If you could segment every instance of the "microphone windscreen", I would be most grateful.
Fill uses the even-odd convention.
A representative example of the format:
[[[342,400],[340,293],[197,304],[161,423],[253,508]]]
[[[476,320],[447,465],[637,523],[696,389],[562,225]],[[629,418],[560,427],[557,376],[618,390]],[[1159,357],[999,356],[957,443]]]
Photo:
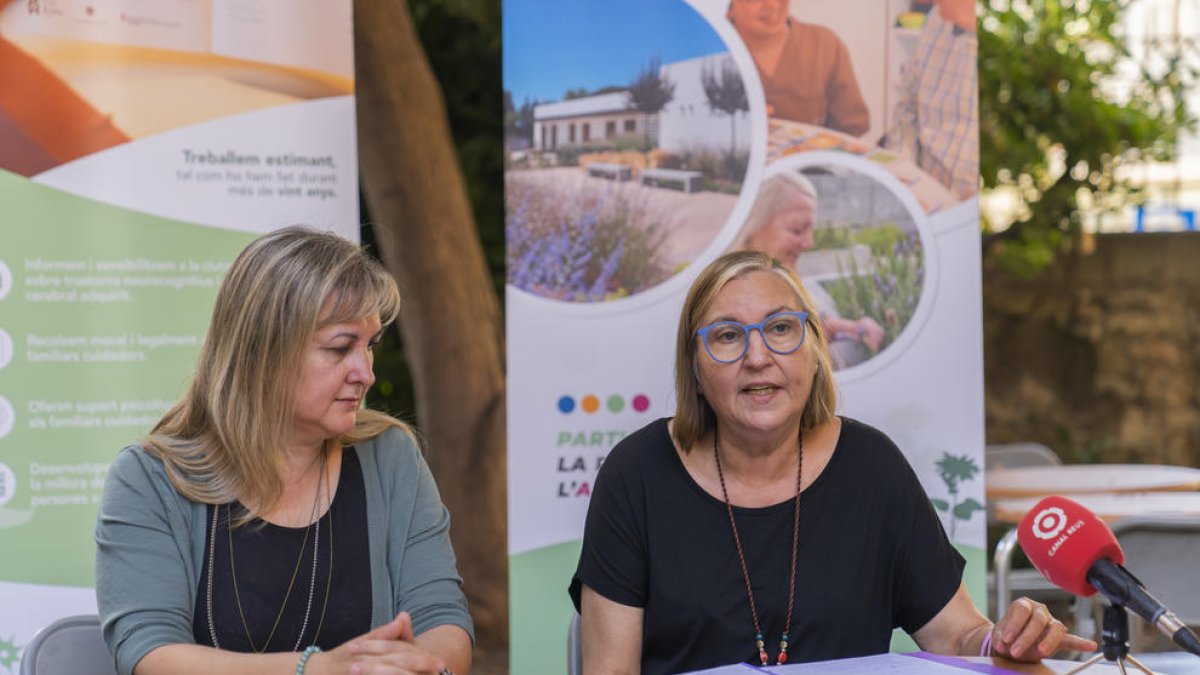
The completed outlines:
[[[1099,517],[1077,502],[1060,496],[1051,496],[1043,499],[1026,514],[1018,526],[1018,541],[1032,563],[1049,581],[1073,594],[1086,597],[1096,593],[1096,589],[1087,579],[1088,572],[1095,562],[1106,557],[1119,564],[1124,562],[1124,554],[1110,529]]]

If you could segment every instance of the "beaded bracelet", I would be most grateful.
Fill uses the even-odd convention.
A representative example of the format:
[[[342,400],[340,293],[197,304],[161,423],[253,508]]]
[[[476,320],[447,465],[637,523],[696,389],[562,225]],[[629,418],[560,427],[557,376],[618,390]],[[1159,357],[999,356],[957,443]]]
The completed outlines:
[[[304,675],[307,662],[313,655],[322,651],[321,648],[315,645],[310,645],[302,652],[296,667],[295,675]]]

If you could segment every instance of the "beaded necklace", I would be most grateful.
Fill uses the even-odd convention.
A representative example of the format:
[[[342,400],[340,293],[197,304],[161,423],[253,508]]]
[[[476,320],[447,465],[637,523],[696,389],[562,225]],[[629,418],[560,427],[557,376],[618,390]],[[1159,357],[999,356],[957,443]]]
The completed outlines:
[[[767,666],[769,658],[765,648],[764,637],[761,627],[745,558],[731,503],[729,499],[720,459],[718,435],[714,429],[714,439],[713,450],[717,471],[745,585],[755,632],[755,641],[761,664]],[[793,529],[787,615],[780,642],[780,649],[776,664],[782,665],[786,663],[793,614],[798,550],[798,538],[803,452],[803,437],[802,432],[798,435],[798,457],[796,487],[794,507]]]

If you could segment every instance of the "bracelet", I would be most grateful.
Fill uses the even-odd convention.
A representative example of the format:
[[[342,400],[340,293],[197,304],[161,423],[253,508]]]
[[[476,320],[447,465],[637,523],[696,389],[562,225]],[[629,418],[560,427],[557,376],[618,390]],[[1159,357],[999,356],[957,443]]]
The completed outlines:
[[[295,671],[296,675],[304,675],[305,669],[308,661],[314,654],[322,652],[321,648],[315,645],[310,645],[300,655]]]
[[[979,655],[981,657],[989,657],[993,655],[992,645],[993,633],[994,627],[988,630],[984,638]]]

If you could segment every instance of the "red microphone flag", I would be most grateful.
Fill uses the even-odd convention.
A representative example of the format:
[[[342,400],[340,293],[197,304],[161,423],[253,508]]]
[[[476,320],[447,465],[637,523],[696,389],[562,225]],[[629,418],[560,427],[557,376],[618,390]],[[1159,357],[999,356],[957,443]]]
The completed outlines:
[[[1035,567],[1051,582],[1073,594],[1086,597],[1095,594],[1097,590],[1087,579],[1088,571],[1098,559],[1107,558],[1118,564],[1124,563],[1124,555],[1114,535],[1104,522],[1088,509],[1076,502],[1060,496],[1050,496],[1043,499],[1026,514],[1018,526],[1018,539],[1021,547]]]

